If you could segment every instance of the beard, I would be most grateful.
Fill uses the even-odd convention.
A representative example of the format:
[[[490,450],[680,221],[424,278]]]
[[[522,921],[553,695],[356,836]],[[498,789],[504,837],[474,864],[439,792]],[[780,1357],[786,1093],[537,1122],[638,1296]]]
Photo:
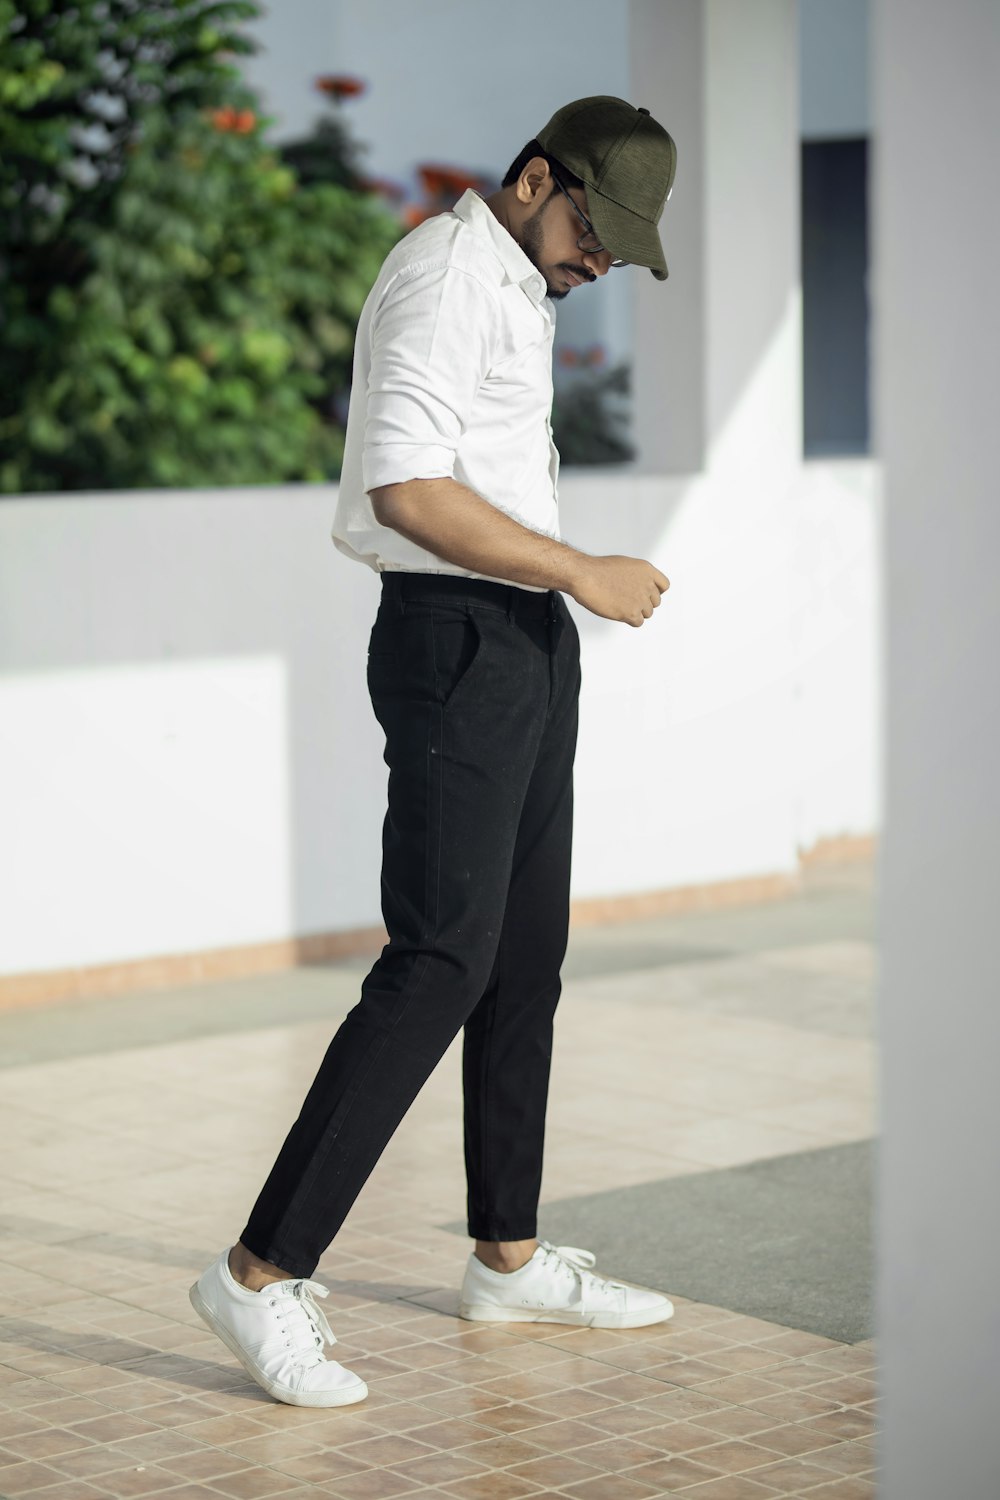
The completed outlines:
[[[543,227],[540,220],[553,199],[554,189],[535,212],[524,222],[521,233],[520,246],[534,266],[542,275],[546,283],[547,295],[554,301],[562,300],[568,293],[569,287],[554,287],[541,259],[542,251]]]

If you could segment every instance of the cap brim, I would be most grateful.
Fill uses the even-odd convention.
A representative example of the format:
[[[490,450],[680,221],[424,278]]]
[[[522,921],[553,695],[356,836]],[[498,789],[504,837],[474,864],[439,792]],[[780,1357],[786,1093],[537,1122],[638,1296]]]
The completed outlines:
[[[615,257],[641,267],[647,267],[658,280],[666,280],[669,274],[658,232],[655,224],[601,194],[591,186],[587,186],[588,212],[601,243]]]

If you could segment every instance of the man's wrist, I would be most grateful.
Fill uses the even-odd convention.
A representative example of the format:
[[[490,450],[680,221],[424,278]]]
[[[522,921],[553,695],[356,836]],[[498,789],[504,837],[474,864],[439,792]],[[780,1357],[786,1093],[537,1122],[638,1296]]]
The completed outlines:
[[[561,544],[557,577],[554,587],[560,592],[564,592],[573,597],[585,570],[591,560],[590,556],[566,544]]]

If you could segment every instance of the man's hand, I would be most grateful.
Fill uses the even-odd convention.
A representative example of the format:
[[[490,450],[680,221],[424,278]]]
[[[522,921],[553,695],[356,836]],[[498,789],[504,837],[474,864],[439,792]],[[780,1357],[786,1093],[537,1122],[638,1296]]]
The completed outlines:
[[[617,555],[592,557],[581,555],[568,591],[578,603],[599,616],[639,627],[661,603],[662,596],[670,586],[669,579],[647,560]]]

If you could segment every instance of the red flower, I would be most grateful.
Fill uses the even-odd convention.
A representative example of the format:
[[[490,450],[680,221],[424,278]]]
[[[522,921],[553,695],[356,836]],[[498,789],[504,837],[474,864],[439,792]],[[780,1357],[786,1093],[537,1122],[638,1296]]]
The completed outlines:
[[[449,196],[456,198],[468,189],[478,187],[482,179],[462,169],[430,164],[420,164],[417,169],[425,191],[430,197]]]
[[[236,110],[232,105],[208,111],[209,116],[215,128],[220,131],[244,134],[251,132],[256,126],[256,115],[251,109]]]
[[[315,79],[315,87],[320,91],[339,99],[357,96],[363,93],[368,85],[357,77],[346,75],[323,75]]]
[[[363,191],[380,194],[391,201],[400,202],[406,197],[406,189],[398,183],[386,178],[364,176],[359,178],[359,184]]]
[[[210,117],[215,128],[221,131],[230,131],[236,128],[237,111],[231,106],[210,110]]]

